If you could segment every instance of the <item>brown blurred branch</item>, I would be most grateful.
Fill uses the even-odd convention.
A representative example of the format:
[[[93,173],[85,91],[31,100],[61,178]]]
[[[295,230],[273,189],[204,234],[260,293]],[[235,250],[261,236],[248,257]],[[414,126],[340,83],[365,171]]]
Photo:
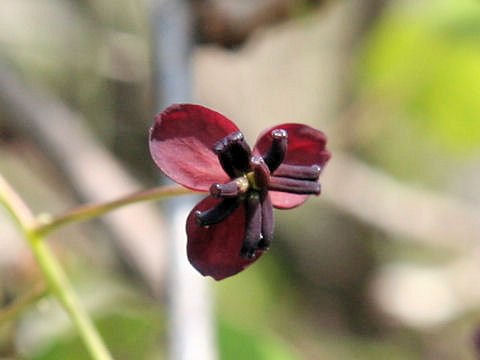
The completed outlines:
[[[295,2],[291,0],[268,0],[239,2],[237,1],[208,0],[194,2],[201,41],[217,43],[228,48],[231,48],[243,44],[254,31],[263,26],[287,19]]]
[[[19,298],[4,308],[0,309],[0,326],[14,319],[25,310],[47,295],[48,291],[46,286],[44,283],[40,283],[35,285],[29,293],[23,297]]]
[[[325,172],[323,182],[323,197],[337,207],[346,212],[389,233],[397,234],[405,238],[414,240],[433,245],[439,245],[454,249],[469,249],[480,237],[480,208],[448,195],[434,192],[424,189],[418,188],[400,181],[344,153],[336,151]]]
[[[136,191],[142,187],[102,145],[97,141],[92,133],[83,125],[85,122],[80,115],[75,113],[58,99],[47,94],[45,90],[33,89],[27,86],[2,63],[0,58],[0,106],[3,112],[9,115],[2,118],[11,127],[31,136],[39,145],[59,166],[80,197],[87,202],[97,202],[102,200],[115,198]],[[138,272],[154,293],[159,294],[165,273],[164,243],[159,239],[165,239],[162,219],[153,205],[141,204],[120,210],[102,219],[115,240],[115,244],[129,264]],[[145,132],[147,139],[147,128]]]

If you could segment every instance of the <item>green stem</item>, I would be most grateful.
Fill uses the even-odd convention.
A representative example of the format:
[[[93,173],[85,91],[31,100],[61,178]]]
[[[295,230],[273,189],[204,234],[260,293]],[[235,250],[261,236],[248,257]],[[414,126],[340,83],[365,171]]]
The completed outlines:
[[[0,201],[4,206],[9,213],[20,228],[24,231],[34,222],[34,218],[29,209],[24,203],[22,199],[18,195],[10,186],[6,180],[0,174]]]
[[[193,193],[193,191],[177,185],[163,186],[134,193],[115,200],[101,203],[83,205],[73,209],[63,214],[51,217],[46,216],[39,220],[36,225],[32,227],[32,232],[42,236],[54,230],[59,227],[70,223],[83,221],[94,218],[126,205],[143,201],[158,200],[170,197]]]
[[[111,360],[112,358],[97,331],[85,310],[78,300],[76,294],[58,261],[54,256],[42,237],[32,233],[28,237],[37,261],[49,286],[50,291],[56,296],[72,320],[85,344],[92,358],[96,360]]]
[[[71,285],[62,268],[59,263],[45,243],[43,237],[30,229],[33,219],[31,212],[21,199],[3,178],[0,175],[0,201],[11,215],[27,239],[50,290],[57,298],[69,315],[93,360],[111,360],[112,358],[109,353],[88,315],[79,302]]]

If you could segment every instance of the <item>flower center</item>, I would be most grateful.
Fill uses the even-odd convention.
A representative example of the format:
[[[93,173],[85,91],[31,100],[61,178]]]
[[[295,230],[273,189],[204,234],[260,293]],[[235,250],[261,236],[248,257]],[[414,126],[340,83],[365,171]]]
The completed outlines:
[[[210,191],[211,196],[222,199],[216,206],[208,210],[195,212],[197,223],[204,228],[221,222],[233,213],[243,203],[245,208],[246,224],[245,234],[240,255],[249,258],[253,258],[258,250],[266,250],[269,246],[273,236],[273,209],[268,190],[287,192],[297,194],[320,194],[320,185],[318,181],[321,170],[319,165],[304,166],[300,165],[283,164],[286,155],[288,134],[285,129],[275,129],[270,134],[272,142],[270,148],[266,154],[260,155],[253,155],[241,132],[235,132],[218,141],[213,148],[214,153],[218,156],[221,166],[232,180],[224,184],[212,184]]]
[[[246,174],[246,178],[248,179],[249,186],[253,189],[257,191],[261,190],[260,189],[260,188],[257,184],[255,177],[255,175],[253,171],[250,172]]]

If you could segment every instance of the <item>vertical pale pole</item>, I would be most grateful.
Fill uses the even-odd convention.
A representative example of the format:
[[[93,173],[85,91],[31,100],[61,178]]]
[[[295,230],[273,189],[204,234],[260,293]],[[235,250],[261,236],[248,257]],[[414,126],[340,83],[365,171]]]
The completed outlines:
[[[200,276],[189,264],[186,255],[186,245],[185,222],[187,215],[194,205],[192,199],[180,198],[168,202],[169,225],[168,234],[168,261],[167,288],[169,319],[169,360],[215,360],[217,356],[212,308],[212,299],[207,280]],[[193,44],[192,21],[189,0],[154,0],[151,16],[153,49],[154,83],[156,94],[156,106],[158,111],[173,103],[191,102],[192,81],[191,54]]]

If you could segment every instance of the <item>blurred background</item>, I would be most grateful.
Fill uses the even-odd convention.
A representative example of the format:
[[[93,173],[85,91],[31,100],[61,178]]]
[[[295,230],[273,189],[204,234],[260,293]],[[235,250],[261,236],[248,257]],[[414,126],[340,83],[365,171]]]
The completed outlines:
[[[168,82],[168,67],[159,72],[158,53],[169,59],[170,52],[159,44],[164,34],[175,35],[176,27],[162,26],[164,19],[183,19],[186,31],[172,46],[184,50],[185,68],[192,101],[214,108],[236,122],[253,145],[259,131],[282,122],[304,122],[326,132],[333,156],[321,178],[323,195],[292,211],[276,211],[275,244],[262,260],[235,277],[219,282],[192,275],[208,286],[209,295],[191,288],[190,299],[205,297],[208,320],[213,326],[212,356],[224,360],[418,359],[441,360],[478,359],[473,342],[480,325],[480,36],[480,3],[476,0],[210,0],[183,2],[183,9],[163,5],[173,1],[105,0],[0,0],[0,170],[36,213],[57,213],[84,202],[105,200],[157,184],[159,175],[150,159],[147,140],[154,113],[169,99],[162,82]],[[116,359],[176,359],[167,352],[172,275],[169,279],[168,226],[173,223],[161,205],[136,205],[93,222],[70,226],[52,234],[50,240]],[[44,297],[14,321],[0,324],[0,359],[83,359],[88,358],[70,323],[53,298]],[[4,308],[42,282],[31,254],[4,210],[0,208],[0,300]],[[205,320],[189,317],[186,324]]]

